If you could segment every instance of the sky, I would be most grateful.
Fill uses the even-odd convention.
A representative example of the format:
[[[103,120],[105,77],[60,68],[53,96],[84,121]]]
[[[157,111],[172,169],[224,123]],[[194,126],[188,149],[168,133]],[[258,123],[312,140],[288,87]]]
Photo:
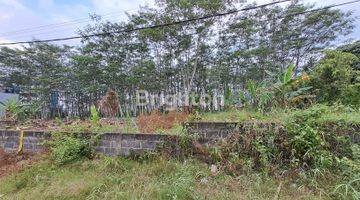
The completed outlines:
[[[77,31],[89,23],[89,14],[96,14],[104,16],[103,18],[112,22],[127,20],[125,12],[132,13],[136,12],[140,6],[144,6],[155,7],[154,0],[0,0],[0,43],[9,42],[26,41],[34,39],[47,39],[61,37],[66,37],[75,35]],[[303,2],[310,3],[315,3],[320,6],[324,6],[336,3],[346,2],[351,0],[303,0]],[[356,17],[360,11],[360,3],[344,6],[339,8],[345,11],[353,10]],[[351,35],[342,40],[356,39],[360,39],[360,18],[356,22],[357,27]],[[69,41],[64,44],[76,45],[79,41]],[[262,4],[272,0],[256,0],[257,3]],[[253,0],[248,0],[248,2],[253,2]]]

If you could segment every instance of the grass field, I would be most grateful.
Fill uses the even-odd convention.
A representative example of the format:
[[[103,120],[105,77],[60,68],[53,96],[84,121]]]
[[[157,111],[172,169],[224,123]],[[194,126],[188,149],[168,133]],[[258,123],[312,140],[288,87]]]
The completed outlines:
[[[182,161],[160,157],[143,161],[139,161],[123,158],[116,158],[103,157],[95,159],[79,162],[64,166],[55,166],[48,158],[20,172],[6,177],[0,180],[0,199],[278,199],[324,199],[326,198],[314,194],[305,188],[296,186],[295,184],[289,184],[285,181],[275,180],[260,174],[245,175],[236,177],[227,175],[221,172],[214,176],[210,170],[210,166],[193,159],[189,159]]]
[[[266,122],[272,122],[283,123],[287,121],[291,116],[295,112],[303,110],[298,109],[274,109],[270,112],[265,113],[253,111],[247,111],[246,109],[238,110],[234,109],[232,110],[223,112],[205,113],[199,116],[201,121],[220,122],[235,122],[252,121],[254,120]],[[342,121],[347,123],[360,124],[360,111],[357,109],[352,109],[347,107],[341,106],[328,106],[320,105],[327,110],[326,111],[319,120],[319,122],[335,122]],[[319,107],[319,105],[315,105],[314,107]]]

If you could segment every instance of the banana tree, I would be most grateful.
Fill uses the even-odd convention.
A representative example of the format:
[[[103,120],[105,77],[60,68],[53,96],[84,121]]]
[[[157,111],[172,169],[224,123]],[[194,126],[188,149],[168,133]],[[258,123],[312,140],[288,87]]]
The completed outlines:
[[[311,96],[307,95],[306,95],[311,88],[312,90],[312,87],[294,87],[296,81],[298,81],[294,76],[295,69],[295,65],[291,64],[286,70],[284,74],[283,74],[281,78],[279,78],[278,82],[274,84],[275,94],[276,97],[278,102],[283,106],[287,107],[289,102],[293,101],[294,99],[303,98],[307,98]]]
[[[256,108],[260,110],[261,111],[265,111],[266,107],[270,107],[271,102],[274,96],[272,91],[270,89],[265,82],[257,83],[252,80],[248,80],[246,84],[246,91],[241,91],[239,94],[240,99],[243,105],[246,107]]]
[[[37,104],[23,104],[16,100],[12,99],[5,102],[1,102],[0,100],[0,106],[1,104],[4,108],[5,114],[5,116],[4,116],[6,120],[15,120],[13,121],[21,120],[19,121],[25,120],[28,118],[34,117],[40,110],[42,106]]]

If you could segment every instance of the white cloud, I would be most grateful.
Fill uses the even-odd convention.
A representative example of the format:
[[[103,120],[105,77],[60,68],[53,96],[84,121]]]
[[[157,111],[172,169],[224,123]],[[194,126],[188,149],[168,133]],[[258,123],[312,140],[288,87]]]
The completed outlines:
[[[114,22],[126,21],[128,18],[126,13],[132,14],[137,12],[141,6],[143,6],[154,7],[155,3],[155,0],[92,0],[92,4],[95,10],[96,14],[102,15],[107,14],[109,15],[105,17],[102,19],[108,20]]]
[[[33,0],[36,4],[27,7],[21,2],[25,2],[25,0],[0,0],[0,41],[19,41],[30,40],[34,38],[39,39],[44,39],[70,36],[75,34],[74,31],[78,28],[82,27],[87,23],[78,24],[74,24],[71,26],[65,26],[38,31],[32,32],[27,31],[23,33],[9,34],[2,34],[4,33],[27,28],[37,27],[42,25],[72,21],[76,19],[87,18],[89,13],[95,13],[100,15],[110,13],[112,14],[103,18],[115,22],[128,19],[123,11],[131,11],[128,13],[134,13],[139,10],[139,6],[146,6],[154,7],[155,0],[91,0],[90,3],[83,4],[84,1],[65,1],[43,0]],[[337,3],[344,2],[347,0],[330,0],[326,1],[322,0],[304,0],[305,3],[317,3],[322,6]],[[359,3],[351,5],[340,7],[341,9],[345,10],[356,9],[355,16],[360,10]],[[360,30],[358,27],[352,36],[359,38]],[[259,4],[271,2],[273,0],[256,0]],[[78,44],[78,41],[70,41],[66,44]],[[254,2],[254,0],[248,0],[248,3]]]
[[[1,47],[5,47],[14,48],[23,49],[23,46],[19,45],[4,45],[0,46]],[[14,42],[6,39],[4,39],[0,38],[0,44],[3,43],[9,43]]]
[[[41,8],[49,8],[53,6],[54,5],[54,1],[52,0],[38,0],[38,6]]]
[[[123,11],[121,12],[128,11],[134,11],[138,10],[140,6],[153,6],[154,4],[154,0],[92,0],[92,3],[95,9],[102,14],[103,13],[105,13],[117,11]]]
[[[20,10],[26,9],[26,7],[18,1],[16,0],[0,0],[0,5],[1,7],[5,6],[13,9]]]
[[[6,13],[0,13],[0,22],[4,20],[6,20],[10,18],[12,16],[10,14]]]
[[[89,7],[79,4],[77,5],[63,5],[52,10],[51,13],[52,21],[56,22],[62,22],[71,21],[75,19],[83,18],[88,17],[89,13],[91,13],[91,11]]]
[[[74,35],[76,30],[84,24],[76,24],[66,23],[66,26],[51,26],[44,28],[35,28],[43,25],[67,22],[77,19],[87,17],[91,9],[85,5],[79,4],[56,4],[52,1],[46,0],[39,0],[35,7],[26,7],[22,5],[21,6],[14,1],[4,0],[0,0],[0,37],[4,43],[4,41],[26,41],[34,39],[46,39],[71,36]],[[67,41],[66,44],[77,44],[77,41]],[[19,9],[22,8],[19,13]],[[38,11],[40,8],[41,12]]]

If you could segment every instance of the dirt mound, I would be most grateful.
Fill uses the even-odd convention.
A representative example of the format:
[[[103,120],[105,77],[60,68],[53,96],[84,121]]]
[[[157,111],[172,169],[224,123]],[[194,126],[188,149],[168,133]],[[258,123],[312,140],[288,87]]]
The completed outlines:
[[[5,152],[1,147],[0,149],[0,178],[10,173],[18,170],[21,169],[22,166],[33,157],[33,155],[28,153],[25,153],[21,155],[17,155],[16,153],[9,153]]]
[[[137,123],[141,132],[144,133],[152,133],[160,129],[161,130],[166,130],[171,129],[174,125],[183,123],[188,118],[189,114],[182,112],[170,111],[169,113],[165,114],[155,111],[148,115],[140,115],[137,119]]]

